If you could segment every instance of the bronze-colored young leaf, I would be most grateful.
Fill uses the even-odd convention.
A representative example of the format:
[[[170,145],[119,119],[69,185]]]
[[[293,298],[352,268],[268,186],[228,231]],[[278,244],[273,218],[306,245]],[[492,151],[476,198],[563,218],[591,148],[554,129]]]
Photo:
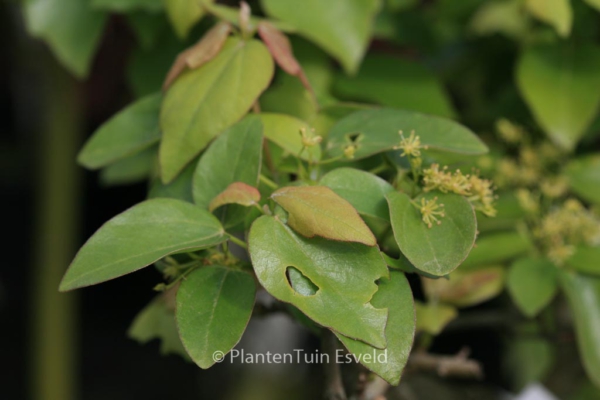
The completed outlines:
[[[231,184],[222,192],[213,199],[209,205],[209,210],[211,212],[217,208],[227,204],[237,204],[245,206],[251,206],[257,204],[260,200],[260,193],[258,189],[242,182],[235,182]]]
[[[193,69],[198,68],[212,59],[219,53],[231,31],[231,25],[225,21],[217,24],[210,30],[193,46],[187,49],[178,55],[175,61],[168,72],[163,85],[163,90],[167,90],[170,85],[174,82],[176,78],[188,68]]]
[[[274,192],[271,197],[289,213],[288,223],[294,230],[307,237],[319,236],[333,240],[362,243],[369,246],[376,246],[376,239],[352,205],[327,187],[321,186],[305,186],[303,187],[284,187]]]
[[[258,25],[258,33],[268,48],[277,64],[286,72],[291,75],[298,77],[306,89],[312,92],[312,88],[301,66],[295,57],[289,40],[284,34],[268,21],[261,21]]]
[[[384,332],[388,313],[386,309],[375,308],[370,302],[377,289],[375,281],[388,276],[389,272],[377,248],[354,243],[333,241],[320,238],[309,239],[297,234],[275,217],[262,216],[253,223],[249,236],[249,250],[253,266],[259,281],[268,292],[279,300],[293,304],[314,321],[348,337],[362,341],[381,349],[387,346]],[[288,276],[289,267],[296,269],[318,289],[313,295],[304,295],[305,291],[295,290],[289,280],[299,277]]]

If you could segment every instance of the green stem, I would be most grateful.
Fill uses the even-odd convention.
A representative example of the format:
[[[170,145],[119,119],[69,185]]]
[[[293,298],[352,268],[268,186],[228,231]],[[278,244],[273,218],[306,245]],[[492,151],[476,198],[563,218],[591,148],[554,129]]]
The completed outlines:
[[[247,243],[243,241],[232,235],[230,235],[228,239],[237,245],[245,249],[248,249]]]
[[[259,178],[262,183],[275,190],[279,188],[279,186],[274,182],[262,174],[260,174]]]

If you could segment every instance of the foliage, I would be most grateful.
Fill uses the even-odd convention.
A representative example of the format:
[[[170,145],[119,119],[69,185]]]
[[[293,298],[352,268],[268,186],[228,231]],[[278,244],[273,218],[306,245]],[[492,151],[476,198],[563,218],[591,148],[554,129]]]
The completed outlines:
[[[360,362],[394,386],[399,382],[417,331],[423,348],[466,308],[497,297],[505,288],[526,319],[541,315],[555,319],[554,307],[564,300],[570,305],[583,365],[590,380],[600,387],[600,217],[600,154],[589,151],[598,136],[600,94],[599,2],[511,0],[417,2],[413,1],[351,0],[308,1],[266,0],[237,9],[206,0],[118,1],[29,0],[24,9],[31,33],[46,40],[63,64],[78,76],[86,75],[107,13],[125,14],[142,41],[131,65],[131,84],[139,98],[95,131],[79,155],[80,165],[100,170],[106,183],[150,180],[149,200],[132,207],[103,225],[80,250],[59,287],[64,291],[98,283],[156,264],[166,280],[155,288],[163,293],[138,315],[129,335],[143,342],[160,336],[164,351],[183,352],[174,335],[176,325],[187,355],[202,368],[211,367],[215,350],[226,354],[238,343],[253,312],[256,290],[265,290],[281,302],[290,303],[323,330],[330,330],[353,355],[389,350],[387,364]],[[425,295],[416,304],[405,274],[418,274]],[[526,351],[544,352],[547,342],[518,337],[517,343]],[[168,18],[174,30],[136,23],[140,15],[158,20]],[[248,257],[233,256],[233,245],[248,251]],[[548,368],[537,368],[531,379],[538,379]],[[199,41],[183,52],[187,38]],[[59,18],[52,10],[70,10]]]

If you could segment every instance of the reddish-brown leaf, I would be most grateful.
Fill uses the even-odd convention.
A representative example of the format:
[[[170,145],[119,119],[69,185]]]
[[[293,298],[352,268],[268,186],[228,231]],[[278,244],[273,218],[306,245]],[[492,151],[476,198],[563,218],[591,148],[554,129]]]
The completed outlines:
[[[274,192],[271,197],[275,201],[289,213],[287,224],[304,236],[308,237],[319,236],[333,240],[362,243],[369,246],[376,246],[376,239],[352,205],[327,187],[321,186],[304,186],[300,187],[284,187]]]
[[[227,22],[222,22],[217,24],[202,37],[196,44],[179,54],[168,73],[163,85],[163,90],[166,90],[181,73],[187,68],[193,69],[198,68],[213,58],[219,53],[231,31],[231,25]]]
[[[212,200],[209,205],[209,211],[212,211],[221,206],[228,204],[237,204],[245,206],[251,206],[258,203],[260,200],[260,192],[254,187],[242,182],[234,182]]]
[[[268,48],[276,62],[284,71],[293,76],[297,76],[308,91],[309,90],[312,94],[312,88],[301,66],[294,56],[290,42],[286,35],[279,30],[272,24],[267,21],[261,21],[258,25],[258,33],[261,38]]]

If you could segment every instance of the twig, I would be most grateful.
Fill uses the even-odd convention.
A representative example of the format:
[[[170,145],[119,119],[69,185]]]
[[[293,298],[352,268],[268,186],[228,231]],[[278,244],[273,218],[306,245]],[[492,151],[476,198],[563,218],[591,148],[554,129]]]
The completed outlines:
[[[412,354],[409,359],[408,366],[410,369],[437,373],[440,377],[451,377],[468,378],[483,379],[483,374],[482,367],[480,363],[474,360],[468,358],[469,352],[468,348],[463,348],[455,356],[447,356],[430,354],[423,352],[417,352]]]
[[[347,398],[343,385],[341,373],[338,363],[336,362],[337,340],[334,334],[329,329],[323,329],[322,334],[322,347],[323,353],[328,355],[328,362],[324,363],[325,388],[324,397],[325,400],[347,400]]]

